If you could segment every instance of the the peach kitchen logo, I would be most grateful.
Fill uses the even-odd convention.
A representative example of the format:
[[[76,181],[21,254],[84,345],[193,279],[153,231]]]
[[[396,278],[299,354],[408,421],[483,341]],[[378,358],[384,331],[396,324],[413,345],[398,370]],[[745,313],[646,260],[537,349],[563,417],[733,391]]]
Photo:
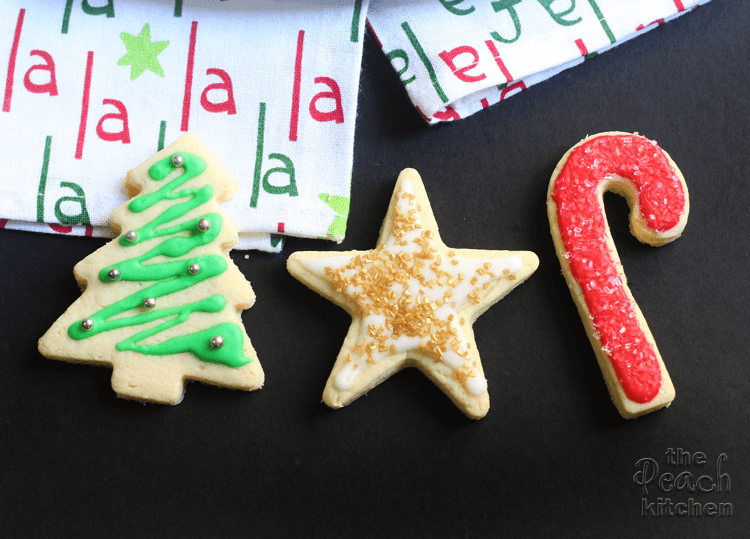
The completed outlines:
[[[632,482],[639,487],[642,495],[639,514],[644,517],[697,517],[701,518],[728,517],[733,516],[733,505],[728,499],[731,495],[731,479],[726,464],[729,459],[726,453],[721,453],[713,460],[701,451],[692,453],[681,448],[668,448],[660,462],[652,458],[642,458],[635,463],[636,471]]]

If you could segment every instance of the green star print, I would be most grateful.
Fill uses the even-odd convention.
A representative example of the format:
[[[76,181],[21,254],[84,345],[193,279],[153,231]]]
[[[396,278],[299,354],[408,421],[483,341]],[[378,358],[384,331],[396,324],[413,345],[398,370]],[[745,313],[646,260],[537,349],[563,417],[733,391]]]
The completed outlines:
[[[123,57],[118,60],[117,65],[120,66],[131,65],[131,71],[130,80],[132,81],[136,79],[148,69],[163,78],[165,75],[157,57],[169,45],[169,41],[165,41],[151,42],[150,29],[149,24],[145,24],[139,35],[137,36],[124,32],[120,34],[121,39],[128,51]]]

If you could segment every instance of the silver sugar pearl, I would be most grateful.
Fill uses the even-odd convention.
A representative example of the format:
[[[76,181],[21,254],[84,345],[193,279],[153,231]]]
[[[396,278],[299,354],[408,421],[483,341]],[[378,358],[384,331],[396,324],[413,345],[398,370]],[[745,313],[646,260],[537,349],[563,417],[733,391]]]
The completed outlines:
[[[216,336],[215,336],[211,339],[210,344],[212,349],[217,349],[221,348],[224,344],[224,339],[222,336],[218,335]]]
[[[138,235],[136,231],[132,230],[129,230],[125,235],[125,239],[129,242],[134,242],[138,239]]]
[[[90,318],[84,318],[81,322],[81,326],[83,330],[88,331],[92,329],[94,324],[94,321]]]
[[[155,298],[151,297],[146,297],[148,298],[145,298],[143,303],[144,307],[148,308],[152,308],[156,305],[156,301]]]
[[[211,223],[209,219],[205,218],[201,218],[198,222],[197,226],[200,230],[204,232],[207,231],[211,228]]]
[[[199,264],[195,263],[192,263],[188,268],[189,273],[193,275],[195,275],[199,273],[201,269]]]
[[[183,156],[179,154],[175,154],[172,158],[172,162],[175,167],[181,167],[183,166],[185,161]]]
[[[110,280],[115,281],[119,279],[121,275],[119,270],[115,268],[113,268],[109,270],[108,274],[107,274]]]

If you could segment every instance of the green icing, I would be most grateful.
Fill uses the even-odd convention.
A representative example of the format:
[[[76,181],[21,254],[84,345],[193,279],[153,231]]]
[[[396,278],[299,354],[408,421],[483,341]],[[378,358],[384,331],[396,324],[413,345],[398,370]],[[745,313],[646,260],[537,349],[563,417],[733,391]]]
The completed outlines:
[[[227,268],[227,261],[217,254],[157,263],[145,264],[156,257],[176,258],[184,256],[197,247],[212,242],[220,232],[223,219],[220,214],[212,213],[172,226],[162,226],[179,218],[212,198],[214,189],[209,185],[196,189],[177,189],[190,179],[202,173],[207,164],[197,155],[179,152],[184,159],[184,173],[172,179],[155,192],[134,198],[127,207],[137,214],[164,200],[187,199],[166,209],[152,221],[136,230],[137,239],[129,242],[123,234],[119,239],[120,245],[126,248],[156,238],[177,235],[160,243],[142,255],[102,269],[99,274],[100,282],[107,283],[122,281],[153,283],[90,316],[94,327],[85,331],[80,323],[70,325],[68,335],[75,340],[82,340],[110,330],[163,321],[116,344],[118,351],[129,350],[148,355],[170,355],[187,352],[204,362],[225,365],[235,369],[253,361],[243,355],[243,331],[236,324],[223,323],[192,334],[178,336],[157,344],[137,344],[141,341],[186,321],[193,312],[219,313],[226,305],[226,299],[218,294],[195,302],[168,308],[144,311],[143,303],[146,298],[159,298],[187,289],[205,280],[223,273]],[[149,176],[156,181],[164,180],[174,170],[173,155],[149,167]],[[224,338],[224,345],[217,349],[211,348],[210,341],[217,334]],[[212,225],[206,232],[198,229],[198,221],[202,218],[208,219]],[[121,274],[114,282],[108,275],[109,271],[116,268]],[[201,270],[193,275],[188,268],[193,264],[198,264]],[[123,315],[130,310],[142,311],[130,316]]]
[[[242,351],[243,341],[243,332],[236,324],[224,323],[194,334],[177,337],[156,345],[138,345],[134,343],[132,338],[118,344],[118,349],[125,349],[147,354],[169,355],[188,351],[205,362],[225,365],[234,368],[241,367],[249,362],[242,354],[236,355],[235,350]],[[210,340],[216,335],[221,335],[224,339],[224,344],[221,348],[213,349],[210,345]]]

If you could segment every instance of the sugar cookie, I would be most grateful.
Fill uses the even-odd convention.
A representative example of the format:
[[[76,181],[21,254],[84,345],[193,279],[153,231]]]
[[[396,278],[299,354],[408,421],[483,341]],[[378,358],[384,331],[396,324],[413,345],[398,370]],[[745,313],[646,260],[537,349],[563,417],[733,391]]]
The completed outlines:
[[[629,289],[604,213],[603,193],[608,190],[624,195],[631,207],[630,231],[642,242],[657,246],[673,241],[681,235],[687,221],[689,210],[688,191],[683,176],[673,161],[656,143],[636,134],[609,132],[588,137],[567,152],[556,167],[549,184],[547,204],[552,236],[564,274],[601,368],[614,404],[624,418],[633,418],[667,406],[674,400],[675,390],[647,324]]]
[[[120,398],[177,405],[182,400],[187,379],[250,391],[262,387],[265,376],[241,321],[241,312],[254,304],[255,296],[249,284],[227,253],[238,241],[238,232],[223,212],[219,202],[233,198],[237,190],[237,182],[216,155],[194,135],[185,135],[129,173],[125,183],[132,200],[117,208],[111,216],[112,230],[118,237],[75,265],[73,274],[84,292],[39,340],[39,350],[45,357],[67,361],[112,366],[112,387]]]
[[[532,252],[496,251],[448,248],[442,242],[421,178],[415,170],[406,169],[399,176],[376,248],[370,251],[330,252],[298,252],[289,257],[287,268],[293,276],[352,315],[352,323],[323,393],[323,401],[332,408],[342,408],[404,367],[417,367],[429,378],[470,418],[478,419],[486,415],[490,405],[487,384],[474,338],[472,324],[481,314],[528,278],[538,268],[538,257]]]

